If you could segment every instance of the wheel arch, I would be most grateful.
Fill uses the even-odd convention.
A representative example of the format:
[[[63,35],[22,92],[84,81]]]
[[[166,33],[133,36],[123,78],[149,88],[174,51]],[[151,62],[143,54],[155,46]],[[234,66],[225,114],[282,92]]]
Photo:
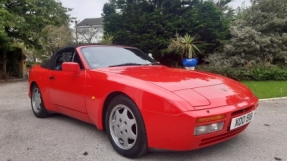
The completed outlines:
[[[38,85],[37,86],[39,85],[34,81],[33,80],[30,84],[29,89],[29,95],[31,98],[32,94],[32,89],[34,85]]]
[[[102,113],[104,121],[103,122],[104,126],[103,130],[108,133],[107,134],[109,138],[112,145],[117,152],[123,156],[130,158],[135,158],[143,155],[148,152],[148,139],[146,129],[145,121],[142,115],[142,112],[137,104],[137,100],[132,99],[129,95],[122,92],[114,92],[110,94],[109,94],[106,100],[105,101],[105,108]],[[110,124],[109,126],[108,122],[111,121],[109,117],[106,117],[107,113],[113,113],[115,109],[115,106],[117,109],[117,105],[122,104],[119,102],[121,102],[130,110],[132,117],[137,121],[133,124],[137,124],[136,125],[137,132],[133,134],[137,137],[135,138],[131,148],[125,149],[124,148],[119,146],[116,142],[114,137],[111,131]],[[118,98],[120,99],[113,103],[113,99]],[[109,103],[111,103],[111,101],[113,106],[109,107]],[[123,123],[124,125],[124,121],[119,121]],[[120,138],[116,138],[117,141]],[[136,123],[138,120],[140,122]],[[127,130],[126,133],[128,133]]]
[[[106,131],[105,126],[105,117],[108,106],[111,101],[116,97],[120,95],[123,95],[127,97],[131,100],[136,104],[136,102],[129,96],[125,93],[120,91],[115,91],[111,93],[110,93],[106,98],[103,105],[102,116],[102,123],[103,131]]]

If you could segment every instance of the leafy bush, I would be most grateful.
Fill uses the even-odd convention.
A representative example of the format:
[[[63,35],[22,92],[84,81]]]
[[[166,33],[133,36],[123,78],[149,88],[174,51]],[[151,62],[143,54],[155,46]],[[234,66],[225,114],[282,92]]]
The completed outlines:
[[[225,66],[219,67],[221,66],[206,65],[202,65],[197,67],[197,70],[201,70],[210,72],[222,75],[240,81],[253,80],[257,81],[272,80],[287,80],[287,67],[281,67],[274,65],[267,66],[265,65],[258,65],[250,67],[237,67]]]

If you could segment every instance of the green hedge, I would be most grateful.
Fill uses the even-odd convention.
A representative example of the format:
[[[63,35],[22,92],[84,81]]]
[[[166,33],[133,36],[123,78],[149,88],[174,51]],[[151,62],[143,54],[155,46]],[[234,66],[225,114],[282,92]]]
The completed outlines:
[[[274,65],[269,66],[259,65],[251,67],[222,67],[205,65],[201,65],[196,68],[199,70],[201,70],[218,74],[240,81],[247,81],[252,80],[256,81],[275,80],[287,80],[287,67],[281,67]]]

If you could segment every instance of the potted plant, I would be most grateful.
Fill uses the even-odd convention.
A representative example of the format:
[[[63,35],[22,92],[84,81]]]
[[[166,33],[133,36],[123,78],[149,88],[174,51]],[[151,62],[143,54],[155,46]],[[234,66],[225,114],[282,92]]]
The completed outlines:
[[[200,50],[196,47],[195,43],[198,43],[195,41],[199,38],[196,36],[191,36],[188,34],[187,34],[183,37],[179,36],[179,35],[177,32],[175,39],[172,39],[170,44],[168,48],[169,50],[180,54],[182,58],[182,63],[185,68],[190,70],[194,70],[198,62],[198,59],[193,57],[196,53],[196,51],[200,52]]]
[[[193,36],[193,37],[187,34],[183,37],[182,36],[181,42],[183,45],[183,49],[185,57],[185,58],[182,59],[182,62],[185,68],[190,70],[194,70],[198,62],[198,60],[197,58],[193,58],[193,54],[194,56],[196,53],[195,51],[201,52],[200,51],[196,46],[195,44],[198,37],[197,36]]]

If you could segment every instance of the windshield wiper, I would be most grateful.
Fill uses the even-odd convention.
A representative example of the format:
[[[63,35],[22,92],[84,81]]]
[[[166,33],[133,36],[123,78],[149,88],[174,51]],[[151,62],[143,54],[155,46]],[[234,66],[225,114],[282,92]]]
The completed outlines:
[[[154,63],[144,64],[145,65],[162,65],[158,62],[152,62]]]
[[[125,66],[141,66],[144,64],[132,63],[122,63],[124,64],[112,65],[108,67],[112,67]]]
[[[162,65],[158,62],[154,62],[149,65]]]

